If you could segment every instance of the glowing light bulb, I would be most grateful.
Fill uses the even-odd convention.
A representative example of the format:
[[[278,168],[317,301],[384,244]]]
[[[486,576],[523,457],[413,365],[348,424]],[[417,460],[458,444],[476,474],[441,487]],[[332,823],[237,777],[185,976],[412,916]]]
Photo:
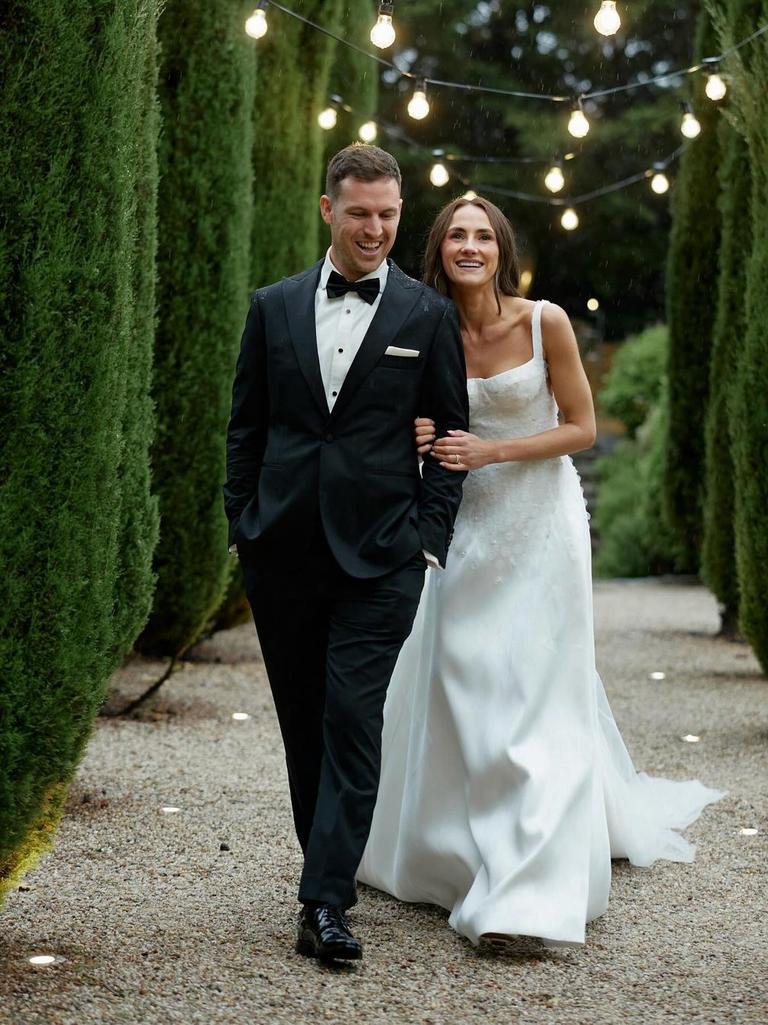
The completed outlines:
[[[708,75],[707,82],[705,88],[706,95],[713,101],[718,101],[723,99],[727,92],[727,88],[726,84],[722,78],[718,73],[713,73]]]
[[[544,183],[547,189],[552,193],[556,193],[562,190],[565,184],[565,178],[559,165],[553,165],[544,178]]]
[[[654,193],[661,195],[665,193],[669,190],[670,186],[669,180],[664,172],[656,172],[651,179],[651,188]],[[651,678],[655,678],[654,674],[651,674]]]
[[[375,121],[370,120],[360,126],[358,133],[360,139],[364,142],[369,144],[375,141],[377,137],[378,131]]]
[[[414,120],[422,120],[429,114],[430,106],[426,94],[426,83],[420,82],[417,86],[407,107],[408,113]]]
[[[251,38],[258,39],[262,38],[268,32],[268,24],[265,11],[261,8],[257,8],[253,13],[246,21],[245,26],[245,31]]]
[[[614,0],[603,0],[601,6],[594,19],[594,26],[599,33],[605,36],[611,36],[617,32],[621,24],[621,20],[618,12]]]
[[[438,162],[434,164],[430,172],[430,180],[433,185],[437,187],[442,187],[448,183],[450,176],[448,171],[444,164]]]
[[[576,138],[582,138],[586,136],[590,129],[590,124],[583,111],[580,107],[575,107],[571,114],[568,125],[568,130],[571,135]]]
[[[570,231],[575,230],[579,224],[579,218],[576,212],[573,208],[568,208],[563,212],[561,219],[561,224],[564,229]]]
[[[701,125],[690,109],[684,113],[681,125],[681,131],[684,136],[689,139],[694,139],[701,133]]]
[[[370,35],[370,39],[373,44],[380,49],[384,49],[390,46],[395,42],[396,34],[392,21],[392,14],[379,13],[377,21],[371,30]]]
[[[531,269],[524,269],[520,275],[520,287],[524,293],[528,291],[532,282],[533,275]]]
[[[331,130],[337,125],[338,115],[336,109],[333,107],[329,107],[322,110],[318,116],[318,125],[324,130]]]
[[[462,198],[470,202],[478,198],[478,194],[473,190],[471,189],[463,194]]]
[[[590,298],[587,302],[587,307],[590,312],[596,312],[599,308],[600,304],[598,299],[594,298]]]

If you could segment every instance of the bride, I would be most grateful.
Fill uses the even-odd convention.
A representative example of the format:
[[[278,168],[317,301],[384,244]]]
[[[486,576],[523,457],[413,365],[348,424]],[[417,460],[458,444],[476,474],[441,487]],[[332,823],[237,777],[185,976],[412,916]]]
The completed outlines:
[[[357,878],[406,901],[429,902],[450,910],[449,924],[476,944],[482,937],[531,936],[553,943],[584,943],[586,925],[608,907],[612,857],[649,867],[658,858],[691,862],[695,849],[678,833],[723,794],[695,782],[674,782],[637,773],[619,734],[595,666],[588,518],[578,476],[568,455],[594,444],[595,426],[591,395],[569,319],[557,305],[520,298],[514,236],[509,222],[493,203],[481,198],[451,201],[437,216],[427,244],[425,281],[454,300],[459,312],[468,373],[472,433],[456,431],[435,441],[431,420],[417,422],[418,450],[450,470],[469,472],[447,567],[429,571],[414,629],[400,655],[385,705],[381,783],[369,840]]]

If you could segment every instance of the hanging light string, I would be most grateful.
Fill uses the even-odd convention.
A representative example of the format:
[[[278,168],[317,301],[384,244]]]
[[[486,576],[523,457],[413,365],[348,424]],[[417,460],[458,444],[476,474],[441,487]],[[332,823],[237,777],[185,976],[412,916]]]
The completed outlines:
[[[574,94],[562,95],[511,90],[433,78],[402,69],[389,60],[362,48],[292,10],[276,0],[261,0],[261,4],[267,4],[343,45],[389,69],[396,71],[401,77],[430,85],[454,89],[472,93],[480,93],[559,103],[574,103]],[[752,34],[729,47],[719,55],[705,58],[699,63],[642,80],[618,86],[590,91],[578,94],[577,100],[597,99],[648,86],[672,79],[693,74],[720,62],[768,32],[768,23],[755,30]]]

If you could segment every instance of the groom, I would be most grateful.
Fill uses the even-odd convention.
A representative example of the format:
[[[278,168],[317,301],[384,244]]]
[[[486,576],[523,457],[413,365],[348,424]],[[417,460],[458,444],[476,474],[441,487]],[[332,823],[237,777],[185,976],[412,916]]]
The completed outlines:
[[[320,214],[330,227],[331,245],[325,259],[304,272],[257,291],[252,298],[237,366],[227,444],[227,482],[223,488],[232,544],[239,556],[284,742],[295,827],[305,860],[298,894],[302,905],[297,950],[312,957],[357,960],[363,947],[351,932],[344,911],[356,902],[355,876],[368,835],[379,783],[382,715],[386,690],[399,652],[412,627],[428,563],[444,565],[465,475],[446,471],[428,459],[420,476],[411,425],[418,414],[435,419],[437,436],[467,427],[466,375],[456,314],[451,303],[404,274],[386,258],[396,238],[401,207],[399,166],[391,155],[374,146],[353,145],[330,160]]]

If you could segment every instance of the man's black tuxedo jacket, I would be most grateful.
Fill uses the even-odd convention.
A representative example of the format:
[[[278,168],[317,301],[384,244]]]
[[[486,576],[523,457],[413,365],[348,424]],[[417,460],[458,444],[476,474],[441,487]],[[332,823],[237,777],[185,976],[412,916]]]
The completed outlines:
[[[301,563],[321,524],[334,557],[345,573],[357,578],[373,578],[393,571],[424,548],[444,564],[460,499],[464,474],[443,470],[432,457],[425,459],[421,478],[414,443],[414,417],[427,415],[435,420],[438,438],[451,429],[467,429],[468,409],[465,365],[455,309],[449,300],[407,276],[390,263],[386,286],[370,327],[351,366],[331,413],[328,408],[320,370],[315,327],[315,297],[322,261],[309,270],[254,292],[243,337],[233,390],[232,413],[227,436],[227,480],[224,491],[231,538],[243,559],[276,561],[284,565]],[[420,351],[418,358],[384,354],[389,345]]]

